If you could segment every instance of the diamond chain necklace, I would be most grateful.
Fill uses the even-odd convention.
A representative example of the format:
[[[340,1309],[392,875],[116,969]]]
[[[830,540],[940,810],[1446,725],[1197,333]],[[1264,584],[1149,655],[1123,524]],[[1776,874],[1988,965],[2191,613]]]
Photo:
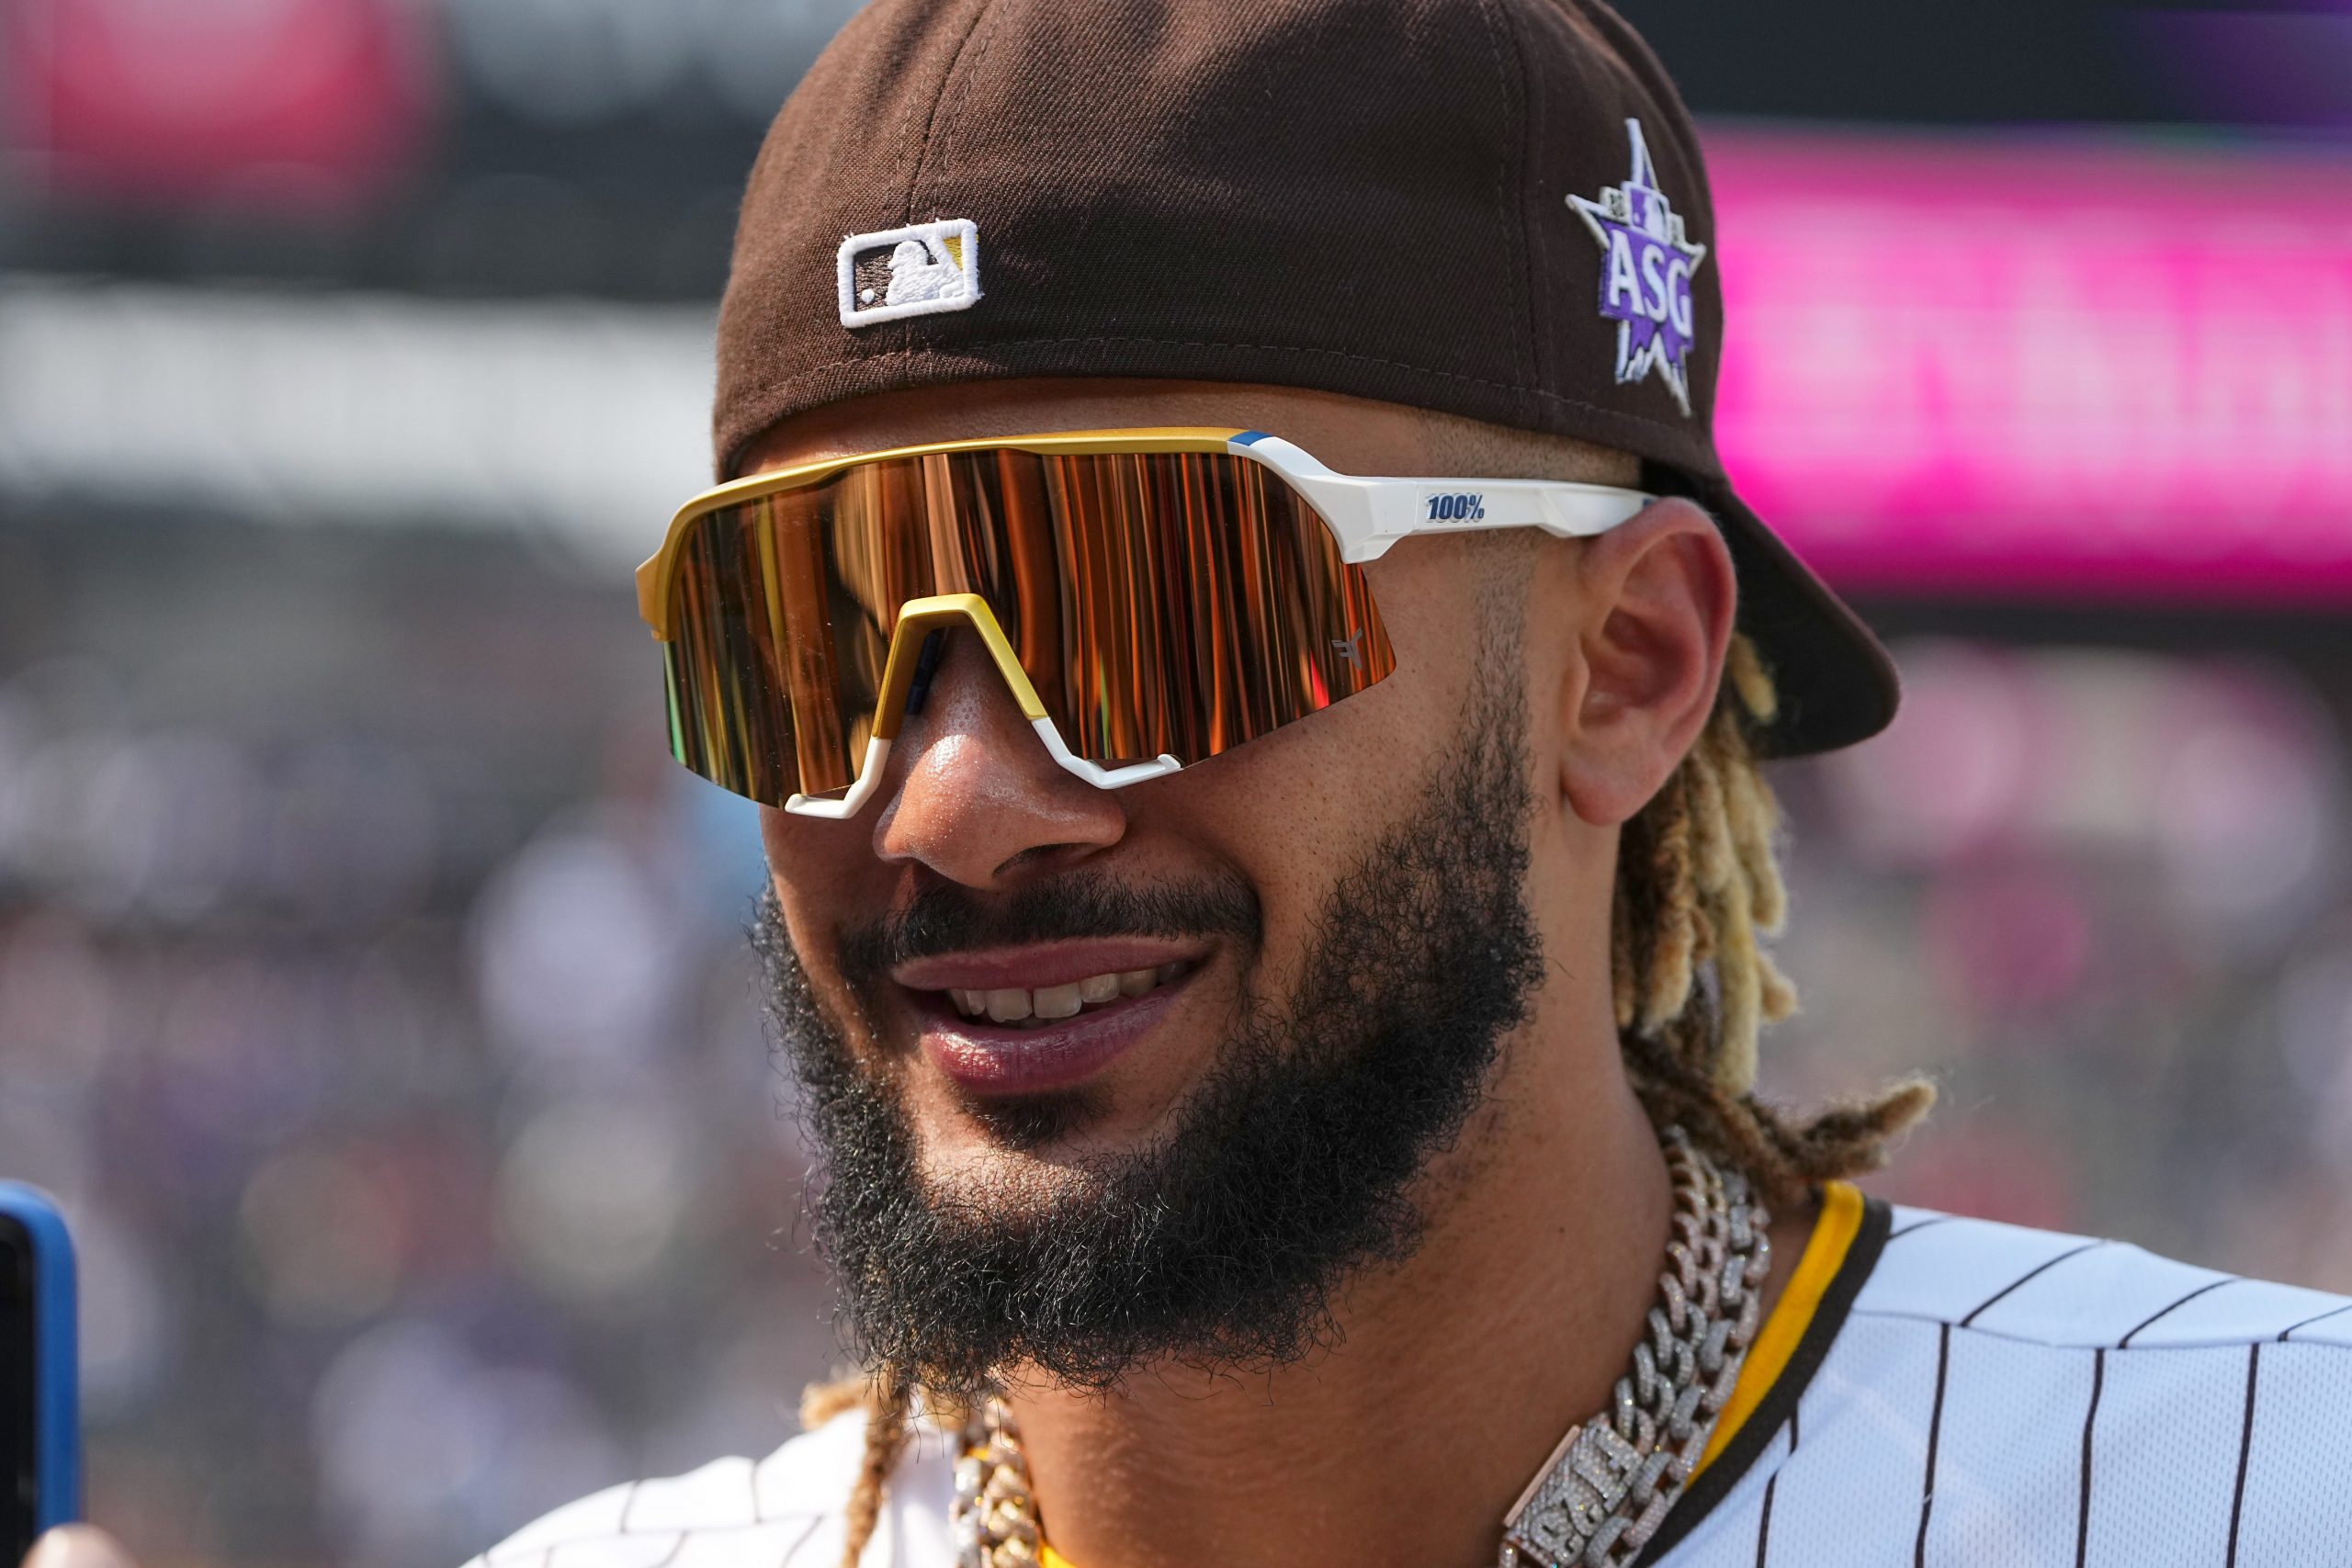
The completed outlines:
[[[1770,1267],[1769,1216],[1742,1172],[1724,1170],[1691,1145],[1680,1127],[1670,1127],[1660,1135],[1676,1198],[1665,1269],[1629,1373],[1616,1382],[1611,1410],[1570,1428],[1503,1519],[1498,1568],[1623,1568],[1646,1546],[1687,1485],[1737,1381],[1760,1318],[1762,1286]],[[1001,1398],[983,1400],[965,1429],[951,1511],[960,1568],[1036,1568],[1044,1542],[1017,1427]]]

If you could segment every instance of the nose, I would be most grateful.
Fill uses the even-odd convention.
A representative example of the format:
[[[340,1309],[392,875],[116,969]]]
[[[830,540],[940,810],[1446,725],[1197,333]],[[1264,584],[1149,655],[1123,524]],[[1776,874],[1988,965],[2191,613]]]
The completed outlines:
[[[1095,787],[1056,763],[975,635],[960,629],[941,632],[944,641],[928,683],[903,720],[891,750],[874,839],[875,853],[887,862],[917,863],[974,888],[1001,889],[1045,870],[1074,863],[1118,841],[1126,828],[1125,809],[1114,792]]]

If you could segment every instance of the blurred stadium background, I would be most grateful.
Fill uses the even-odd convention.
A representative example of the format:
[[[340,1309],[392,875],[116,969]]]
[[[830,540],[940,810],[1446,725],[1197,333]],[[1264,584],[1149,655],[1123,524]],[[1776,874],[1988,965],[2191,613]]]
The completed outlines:
[[[627,570],[704,473],[709,330],[739,186],[762,129],[849,0],[8,0],[0,9],[0,1170],[62,1193],[84,1245],[93,1509],[155,1568],[216,1562],[446,1568],[553,1503],[620,1478],[773,1446],[835,1348],[796,1213],[801,1162],[760,1036],[741,938],[758,855],[749,810],[670,765]],[[2352,38],[2346,4],[1631,0],[1710,129],[1731,309],[1723,442],[1753,496],[1889,636],[1910,681],[1894,732],[1848,758],[1789,769],[1798,915],[1785,952],[1808,1007],[1768,1048],[1770,1086],[1813,1096],[1918,1066],[1941,1075],[1946,1103],[1880,1190],[2019,1221],[2116,1233],[2212,1265],[2352,1288]]]

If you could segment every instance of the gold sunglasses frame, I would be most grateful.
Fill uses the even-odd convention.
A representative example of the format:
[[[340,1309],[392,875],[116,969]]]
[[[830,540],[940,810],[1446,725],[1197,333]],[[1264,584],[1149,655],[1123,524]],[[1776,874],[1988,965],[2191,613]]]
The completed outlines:
[[[1173,427],[1058,433],[1011,437],[988,437],[924,444],[816,460],[753,475],[719,485],[691,499],[673,516],[661,547],[637,569],[635,576],[639,612],[658,641],[672,640],[671,592],[678,557],[693,523],[711,512],[820,483],[850,468],[876,462],[987,450],[1013,450],[1046,455],[1184,453],[1227,453],[1234,439],[1250,433],[1236,429]]]

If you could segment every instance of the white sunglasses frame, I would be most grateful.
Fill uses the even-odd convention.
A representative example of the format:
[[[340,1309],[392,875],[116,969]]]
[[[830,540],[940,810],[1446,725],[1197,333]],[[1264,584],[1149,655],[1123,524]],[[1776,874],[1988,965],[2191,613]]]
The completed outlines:
[[[1339,541],[1343,562],[1360,564],[1379,558],[1402,537],[1532,526],[1562,537],[1594,537],[1627,522],[1657,498],[1650,492],[1621,487],[1560,480],[1440,478],[1360,477],[1337,473],[1289,441],[1261,432],[1242,432],[1228,438],[1227,450],[1265,464],[1310,502]]]
[[[691,522],[712,510],[825,479],[843,468],[876,460],[999,447],[1051,454],[1221,451],[1264,465],[1307,502],[1332,533],[1344,564],[1358,565],[1378,559],[1399,540],[1415,536],[1533,527],[1561,537],[1590,537],[1623,525],[1657,498],[1650,492],[1616,486],[1544,479],[1358,476],[1337,473],[1295,445],[1266,432],[1201,429],[1136,429],[958,441],[827,461],[738,480],[695,498],[674,517],[662,548],[637,572],[641,611],[659,638],[668,640],[668,585],[677,547]],[[1059,766],[1098,788],[1121,788],[1178,772],[1184,764],[1170,755],[1110,769],[1071,752],[1012,652],[993,614],[976,594],[946,594],[908,601],[893,628],[888,666],[899,666],[911,618],[924,626],[960,618],[978,631],[1043,745]],[[796,815],[835,819],[854,818],[874,794],[885,771],[899,716],[892,714],[886,733],[879,718],[853,786],[836,799],[792,795],[782,808]]]

